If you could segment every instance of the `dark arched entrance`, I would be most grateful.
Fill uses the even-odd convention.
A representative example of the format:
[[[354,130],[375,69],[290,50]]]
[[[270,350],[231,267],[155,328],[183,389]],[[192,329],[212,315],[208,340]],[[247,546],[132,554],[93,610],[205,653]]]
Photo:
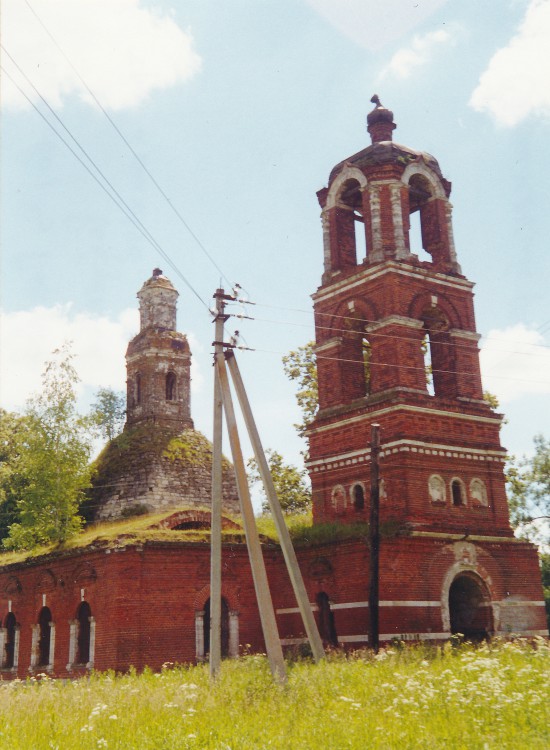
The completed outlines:
[[[222,597],[221,602],[221,652],[222,658],[229,657],[229,608],[226,599]],[[208,654],[210,650],[210,626],[211,618],[210,614],[211,604],[210,597],[206,602],[204,608],[204,655]]]
[[[465,574],[456,577],[452,583],[449,592],[449,609],[451,633],[456,634],[461,633],[467,640],[478,641],[487,638],[493,630],[492,609],[490,605],[490,597],[486,587],[482,580],[474,574]]]

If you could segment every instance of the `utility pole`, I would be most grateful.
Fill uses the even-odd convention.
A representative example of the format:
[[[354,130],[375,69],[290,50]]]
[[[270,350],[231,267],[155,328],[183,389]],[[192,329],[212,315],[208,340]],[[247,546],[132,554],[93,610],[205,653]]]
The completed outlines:
[[[371,648],[377,653],[379,648],[379,549],[380,543],[379,520],[379,463],[380,441],[380,426],[376,424],[371,424],[371,447],[370,506],[370,525],[369,530],[370,552],[370,579],[369,602],[369,639]]]
[[[234,353],[230,350],[225,353],[225,357],[233,382],[250,439],[271,512],[273,516],[289,575],[312,651],[314,659],[317,662],[324,657],[324,649],[313,614],[288,529],[286,525],[263,448]]]
[[[244,528],[252,573],[267,655],[273,677],[280,683],[286,682],[286,669],[273,606],[259,537],[255,520],[238,432],[225,362],[223,357],[217,357],[216,362],[221,388],[224,409],[231,448]]]
[[[224,324],[227,318],[224,314],[224,289],[217,289],[214,295],[216,302],[214,357],[214,395],[213,428],[212,481],[211,522],[211,563],[210,586],[210,640],[209,669],[211,679],[215,678],[220,669],[221,663],[221,559],[222,555],[221,534],[222,504],[222,437],[223,415],[222,396],[217,364],[218,357],[223,359],[223,348],[222,344]]]

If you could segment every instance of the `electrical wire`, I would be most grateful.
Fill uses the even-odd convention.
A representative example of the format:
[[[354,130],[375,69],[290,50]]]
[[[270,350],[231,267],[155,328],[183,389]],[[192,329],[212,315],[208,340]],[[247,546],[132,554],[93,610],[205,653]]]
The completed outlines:
[[[108,121],[123,142],[179,220],[197,244],[201,250],[219,273],[230,287],[231,283],[218,264],[194,232],[179,210],[176,207],[120,129],[105,109],[96,95],[92,90],[35,10],[27,0],[25,0],[25,3],[34,15],[52,41]]]
[[[104,183],[94,173],[35,104],[4,66],[0,66],[3,72],[16,87],[34,109],[55,134],[104,191],[144,237],[159,253],[205,308],[210,311],[209,307],[192,285],[175,264],[167,253],[149,231],[113,185],[52,108],[7,50],[4,45],[0,44],[1,48],[42,101],[71,139],[100,176]],[[110,193],[105,184],[110,188]]]

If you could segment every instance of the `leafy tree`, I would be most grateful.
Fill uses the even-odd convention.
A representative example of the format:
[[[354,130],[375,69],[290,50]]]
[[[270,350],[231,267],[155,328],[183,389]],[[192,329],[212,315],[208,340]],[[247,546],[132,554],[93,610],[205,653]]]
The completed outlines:
[[[90,485],[91,468],[89,464],[91,449],[90,420],[77,414],[75,387],[79,380],[72,363],[73,356],[66,345],[53,353],[53,359],[46,364],[42,379],[42,391],[29,400],[22,428],[18,433],[16,449],[8,463],[7,469],[11,474],[12,487],[17,487],[14,497],[19,519],[9,527],[9,534],[3,545],[9,549],[29,549],[41,543],[62,542],[79,530],[83,521],[78,514],[79,503],[84,499],[83,490]]]
[[[535,449],[535,454],[530,458],[525,457],[519,460],[512,459],[507,470],[507,479],[511,522],[514,527],[520,527],[525,535],[546,545],[550,543],[549,523],[550,519],[550,440],[546,439],[540,434],[534,437]],[[542,523],[535,525],[535,520],[541,520]],[[522,528],[527,526],[531,528]]]
[[[19,446],[22,434],[27,427],[25,417],[0,408],[0,540],[7,536],[9,527],[18,520],[17,499],[26,482],[17,471],[17,464],[20,451]]]
[[[124,426],[126,415],[126,401],[124,393],[115,391],[110,388],[100,388],[96,394],[96,400],[92,406],[90,417],[96,425],[102,437],[109,442],[122,432]]]
[[[305,513],[311,508],[311,491],[305,479],[307,473],[305,469],[301,470],[291,464],[286,464],[280,453],[268,449],[266,453],[268,464],[281,507],[284,513]],[[246,463],[249,470],[249,483],[252,487],[261,481],[256,460],[252,458]],[[265,513],[269,511],[269,506],[265,492],[262,485],[263,502],[262,509]]]
[[[318,386],[316,360],[314,350],[315,342],[311,341],[286,355],[282,359],[285,373],[290,380],[297,381],[299,389],[296,394],[296,399],[303,416],[302,422],[294,425],[300,436],[304,436],[306,428],[315,416],[318,406]]]

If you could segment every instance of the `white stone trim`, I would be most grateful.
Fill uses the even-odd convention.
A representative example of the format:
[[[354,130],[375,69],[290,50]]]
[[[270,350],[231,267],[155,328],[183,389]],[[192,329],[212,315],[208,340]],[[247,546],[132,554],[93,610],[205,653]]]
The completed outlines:
[[[324,343],[320,345],[315,345],[314,349],[314,353],[317,354],[322,351],[336,347],[340,345],[342,341],[342,337],[334,337]]]
[[[390,182],[390,196],[392,215],[392,219],[394,234],[394,242],[396,251],[395,255],[397,259],[403,259],[407,257],[408,253],[406,248],[403,221],[402,212],[402,197],[401,193],[402,187],[402,182]]]
[[[507,631],[496,631],[497,635],[508,637],[521,636],[537,636],[548,637],[549,633],[548,629],[542,629],[540,630],[529,630]]]
[[[370,184],[368,188],[370,210],[371,214],[372,247],[369,258],[368,247],[367,250],[367,260],[373,262],[383,261],[383,253],[381,223],[380,196],[380,192],[379,183],[374,184]]]
[[[368,642],[368,634],[359,634],[357,635],[337,635],[337,639],[339,643],[351,643],[364,642]]]
[[[235,610],[229,610],[229,640],[228,649],[230,658],[237,658],[239,655],[239,613]]]
[[[0,668],[5,668],[5,651],[7,632],[6,628],[2,627],[0,630]]]
[[[449,639],[451,635],[450,632],[426,632],[422,633],[388,633],[379,635],[381,641],[390,641],[396,639],[405,641],[426,640],[445,640]]]
[[[417,329],[422,329],[423,325],[422,321],[416,319],[398,315],[391,315],[385,318],[369,324],[364,327],[365,332],[370,333],[384,327],[391,325],[397,325]]]
[[[329,189],[325,206],[326,210],[332,209],[338,205],[341,189],[346,182],[353,179],[359,183],[360,188],[366,188],[368,185],[367,179],[360,169],[348,163],[346,163],[341,171],[331,184]]]
[[[330,232],[330,225],[328,211],[324,208],[321,213],[321,218],[323,242],[324,264],[324,270],[326,272],[331,270],[331,255]]]
[[[357,275],[350,279],[338,280],[310,295],[315,302],[329,300],[366,283],[372,280],[391,272],[404,277],[425,281],[428,276],[431,284],[437,284],[442,287],[448,287],[463,290],[471,290],[476,285],[469,280],[455,278],[442,274],[408,265],[407,271],[402,264],[388,259],[384,264],[370,268],[365,268],[358,266],[359,279]]]
[[[308,643],[308,637],[296,637],[294,638],[284,638],[280,639],[280,645],[285,646],[298,645]]]
[[[528,606],[545,607],[545,601],[541,601],[537,600],[533,601],[531,600],[529,601],[511,600],[504,599],[497,602],[500,606],[513,607],[523,607]]]
[[[86,666],[89,669],[93,669],[95,660],[95,650],[96,628],[96,619],[91,615],[89,619],[90,623],[90,629],[89,656],[89,660]]]
[[[54,622],[50,622],[50,639],[49,658],[49,662],[46,668],[48,671],[52,671],[54,667],[55,646],[56,638],[56,627]]]
[[[448,332],[451,337],[458,338],[462,338],[468,340],[473,341],[477,343],[482,337],[479,333],[471,331],[460,329],[450,329]]]
[[[72,668],[75,662],[76,654],[76,647],[78,628],[78,620],[74,619],[69,621],[70,630],[68,662],[66,666],[67,671],[71,671]]]
[[[197,661],[203,661],[205,656],[204,631],[204,611],[195,611],[195,641],[196,651],[195,655]]]
[[[430,455],[443,456],[447,458],[458,458],[463,460],[483,462],[505,462],[507,452],[491,451],[480,449],[471,449],[441,444],[431,444],[413,440],[401,439],[384,445],[380,453],[381,459],[391,454],[404,453],[410,453],[422,455]],[[370,448],[365,448],[358,450],[334,456],[329,456],[313,461],[306,461],[306,467],[314,471],[324,471],[365,462],[370,458]]]
[[[408,187],[411,178],[416,174],[424,176],[428,181],[433,189],[432,199],[437,198],[447,200],[445,192],[437,175],[428,166],[423,160],[409,163],[401,177],[401,182]]]
[[[18,666],[19,662],[19,657],[20,635],[20,626],[16,625],[14,632],[14,647],[13,666],[13,670],[17,671]]]
[[[29,670],[31,671],[35,669],[38,663],[39,654],[38,653],[38,648],[40,632],[40,624],[31,624],[31,646],[30,661]]]
[[[362,421],[366,419],[376,420],[382,416],[399,411],[407,411],[419,414],[426,414],[432,416],[442,416],[446,418],[452,418],[483,423],[500,425],[501,421],[501,417],[484,417],[426,407],[420,407],[404,404],[375,410],[371,412],[361,414],[326,425],[309,428],[306,433],[310,435],[335,429]],[[503,454],[507,453],[503,449]]]
[[[442,605],[440,601],[425,601],[403,600],[381,600],[378,605],[384,607],[431,607],[438,608]],[[357,602],[351,602],[335,603],[331,602],[331,610],[346,610],[360,608],[368,608],[369,604],[368,601],[361,601]],[[282,608],[276,610],[276,614],[300,614],[299,607],[292,607],[290,608]],[[313,611],[318,611],[317,604],[311,603],[311,607]],[[544,606],[544,601],[541,605]]]

